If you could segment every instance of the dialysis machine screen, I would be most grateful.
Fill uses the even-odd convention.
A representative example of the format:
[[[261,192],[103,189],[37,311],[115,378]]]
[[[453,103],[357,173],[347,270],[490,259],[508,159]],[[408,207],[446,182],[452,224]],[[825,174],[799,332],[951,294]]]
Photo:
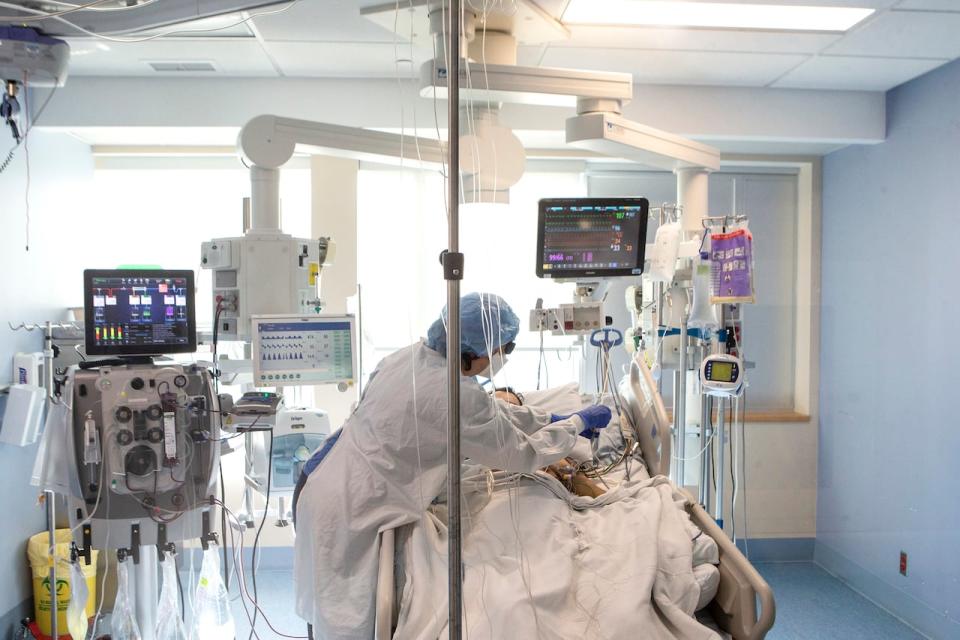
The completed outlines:
[[[355,320],[352,316],[293,315],[289,316],[252,316],[251,332],[253,340],[254,385],[259,386],[292,386],[331,383],[353,383],[356,376],[356,361],[353,344]]]
[[[571,199],[542,199],[539,203],[537,276],[544,278],[610,277],[640,275],[643,269],[649,204],[645,198],[575,198]]]
[[[85,345],[87,355],[121,356],[128,355],[153,355],[177,353],[191,353],[197,350],[194,299],[194,272],[189,270],[168,271],[164,270],[123,269],[119,270],[84,270],[85,309]]]

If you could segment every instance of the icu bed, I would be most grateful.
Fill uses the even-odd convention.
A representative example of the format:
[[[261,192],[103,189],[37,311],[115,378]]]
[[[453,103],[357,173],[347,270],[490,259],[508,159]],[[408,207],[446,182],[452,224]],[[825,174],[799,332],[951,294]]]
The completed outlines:
[[[701,506],[686,493],[676,489],[671,483],[669,487],[675,501],[678,495],[691,522],[716,543],[719,579],[712,580],[715,595],[697,614],[698,619],[711,628],[734,640],[762,640],[774,624],[775,604],[771,588]],[[633,362],[630,375],[620,384],[622,417],[638,440],[637,455],[641,454],[649,476],[668,476],[670,464],[670,437],[663,437],[670,430],[650,425],[664,424],[662,402],[653,387],[646,367]],[[377,623],[376,640],[392,640],[401,616],[401,603],[403,591],[404,573],[402,556],[408,552],[405,531],[401,529],[384,531],[381,536],[380,571],[377,592]],[[641,627],[636,627],[636,638],[645,638]],[[664,485],[663,480],[653,479],[650,483]],[[660,411],[660,421],[655,416],[655,411]],[[580,632],[579,637],[591,637]],[[618,595],[614,587],[612,596]]]

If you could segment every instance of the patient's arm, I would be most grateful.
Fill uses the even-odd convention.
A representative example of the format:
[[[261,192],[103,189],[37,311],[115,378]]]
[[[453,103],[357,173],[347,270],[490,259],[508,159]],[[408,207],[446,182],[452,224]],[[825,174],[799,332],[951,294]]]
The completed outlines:
[[[606,493],[600,486],[587,477],[582,472],[576,471],[577,463],[569,458],[564,459],[543,469],[543,471],[560,481],[565,486],[573,493],[579,496],[592,497],[597,497]]]

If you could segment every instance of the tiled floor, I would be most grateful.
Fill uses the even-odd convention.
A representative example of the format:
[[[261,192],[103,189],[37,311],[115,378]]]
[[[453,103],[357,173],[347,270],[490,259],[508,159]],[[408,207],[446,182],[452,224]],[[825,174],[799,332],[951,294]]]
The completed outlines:
[[[812,563],[757,563],[757,567],[773,588],[777,602],[777,621],[767,640],[922,640],[923,637],[859,595]],[[295,636],[305,635],[305,625],[293,614],[293,590],[291,573],[279,571],[261,571],[258,576],[260,604],[279,633]],[[238,599],[234,604],[238,640],[247,640],[250,624]],[[261,640],[275,640],[283,637],[272,632],[262,620],[257,622],[258,635]]]
[[[777,607],[776,623],[767,640],[922,640],[922,636],[885,611],[864,598],[819,567],[811,563],[756,563],[758,569],[774,590]]]

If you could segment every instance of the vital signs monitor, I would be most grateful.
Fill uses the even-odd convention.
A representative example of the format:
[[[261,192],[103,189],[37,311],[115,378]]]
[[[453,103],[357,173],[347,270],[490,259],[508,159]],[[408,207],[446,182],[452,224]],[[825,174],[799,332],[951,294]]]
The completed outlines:
[[[571,198],[567,199],[543,199],[539,201],[538,254],[536,270],[538,277],[576,279],[599,277],[637,276],[643,271],[649,204],[646,198]]]

